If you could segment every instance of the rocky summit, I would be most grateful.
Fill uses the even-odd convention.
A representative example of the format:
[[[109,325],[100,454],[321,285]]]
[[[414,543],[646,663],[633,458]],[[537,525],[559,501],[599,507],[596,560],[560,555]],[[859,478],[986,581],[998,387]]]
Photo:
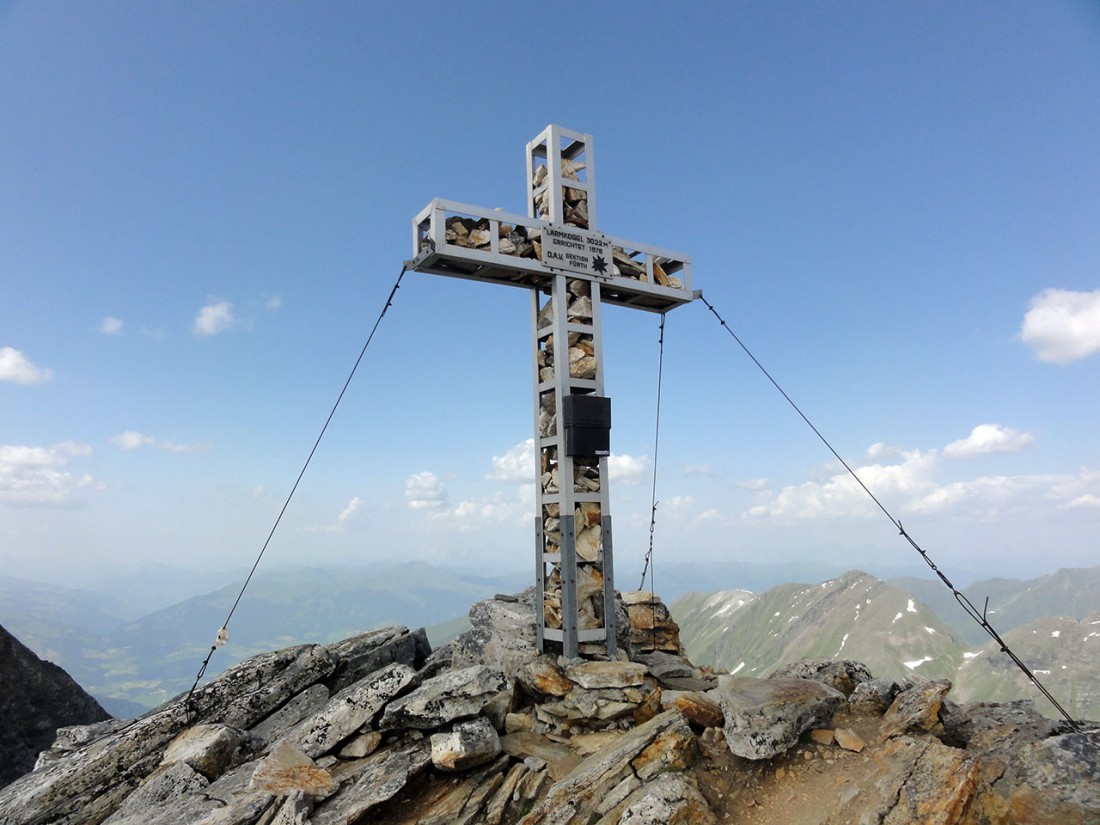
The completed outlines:
[[[471,629],[452,644],[432,650],[423,631],[389,626],[330,645],[303,645],[253,657],[194,691],[127,723],[114,721],[62,729],[33,771],[0,790],[0,823],[290,825],[341,823],[537,825],[633,825],[674,823],[979,825],[1100,823],[1100,731],[1043,718],[1027,703],[959,705],[950,699],[950,682],[873,675],[858,661],[797,661],[768,679],[718,675],[687,661],[666,607],[652,594],[623,594],[621,652],[616,660],[567,660],[535,651],[533,592],[479,602],[470,611]]]

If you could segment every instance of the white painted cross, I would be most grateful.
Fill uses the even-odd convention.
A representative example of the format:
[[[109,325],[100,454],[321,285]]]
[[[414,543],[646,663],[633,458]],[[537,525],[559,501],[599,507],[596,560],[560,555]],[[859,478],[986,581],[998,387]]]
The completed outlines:
[[[616,653],[612,541],[607,469],[610,446],[610,400],[604,396],[601,321],[602,303],[616,304],[662,313],[691,301],[689,257],[597,232],[592,137],[551,124],[527,146],[527,217],[440,199],[433,200],[414,220],[414,258],[405,264],[409,270],[529,288],[532,295],[536,484],[536,632],[540,651],[547,641],[561,642],[563,654],[573,659],[581,653]]]

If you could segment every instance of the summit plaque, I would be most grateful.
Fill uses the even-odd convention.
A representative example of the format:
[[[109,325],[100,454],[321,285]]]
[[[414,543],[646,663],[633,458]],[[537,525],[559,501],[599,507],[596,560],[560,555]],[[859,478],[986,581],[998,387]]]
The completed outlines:
[[[613,257],[611,241],[601,233],[582,229],[569,225],[548,225],[542,231],[542,262],[545,267],[601,278],[610,277]]]

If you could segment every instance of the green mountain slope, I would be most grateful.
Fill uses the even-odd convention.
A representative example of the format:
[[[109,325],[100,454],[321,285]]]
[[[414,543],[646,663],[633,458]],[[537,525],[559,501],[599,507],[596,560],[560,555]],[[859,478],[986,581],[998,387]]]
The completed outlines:
[[[675,601],[670,609],[679,623],[683,617],[682,634],[689,657],[696,662],[743,675],[763,676],[780,666],[803,658],[850,658],[864,662],[874,673],[899,678],[913,670],[931,679],[953,675],[961,656],[960,645],[947,626],[908,594],[865,573],[854,571],[817,585],[797,584],[780,585],[750,599],[744,591],[734,591],[725,599],[694,594]]]
[[[10,588],[0,596],[0,618],[15,614],[11,629],[33,650],[64,668],[89,692],[114,707],[153,706],[189,688],[218,631],[238,595],[240,581],[126,622],[105,607],[97,595],[32,584]],[[229,643],[213,656],[205,678],[212,678],[228,667],[256,653],[308,642],[324,643],[346,638],[359,632],[392,624],[432,627],[465,616],[471,603],[499,592],[515,592],[527,584],[517,576],[490,577],[453,571],[417,562],[383,568],[286,568],[257,573],[230,621]],[[435,639],[444,639],[461,627],[461,621],[432,631]],[[81,623],[87,615],[95,621]]]
[[[1058,714],[994,642],[965,644],[933,611],[908,592],[858,571],[815,585],[781,585],[755,595],[742,590],[687,594],[670,606],[690,658],[724,672],[764,676],[781,665],[804,658],[846,658],[864,662],[873,674],[898,679],[912,673],[928,678],[948,678],[955,684],[954,696],[961,701],[1005,701],[1022,698],[1035,699],[1042,712],[1054,717]],[[1064,571],[1029,582],[998,580],[977,583],[974,588],[995,592],[1003,611],[999,622],[1004,639],[1074,718],[1095,719],[1100,715],[1100,603],[1092,587],[1096,570]],[[1095,612],[1081,617],[1049,615],[1021,625],[1019,620],[1042,610],[1080,612],[1091,603]],[[961,610],[941,582],[926,582],[938,586],[948,598],[936,597],[942,609]],[[922,587],[921,592],[938,593]]]

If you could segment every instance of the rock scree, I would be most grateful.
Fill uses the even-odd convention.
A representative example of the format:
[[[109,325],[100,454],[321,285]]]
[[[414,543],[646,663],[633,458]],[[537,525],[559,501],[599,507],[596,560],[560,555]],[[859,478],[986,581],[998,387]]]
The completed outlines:
[[[953,825],[1069,825],[1100,822],[1100,729],[1077,730],[1040,716],[1028,703],[960,705],[951,701],[949,683],[871,674],[858,662],[816,660],[790,664],[772,679],[737,678],[695,667],[684,657],[675,624],[652,594],[623,594],[621,651],[615,660],[569,660],[535,651],[533,591],[481,601],[470,610],[471,629],[452,643],[432,651],[423,630],[383,627],[331,645],[304,645],[252,657],[195,691],[190,704],[182,696],[135,720],[62,728],[33,771],[0,789],[0,825],[112,825],[214,823],[221,825],[464,825],[640,825],[678,823]]]

